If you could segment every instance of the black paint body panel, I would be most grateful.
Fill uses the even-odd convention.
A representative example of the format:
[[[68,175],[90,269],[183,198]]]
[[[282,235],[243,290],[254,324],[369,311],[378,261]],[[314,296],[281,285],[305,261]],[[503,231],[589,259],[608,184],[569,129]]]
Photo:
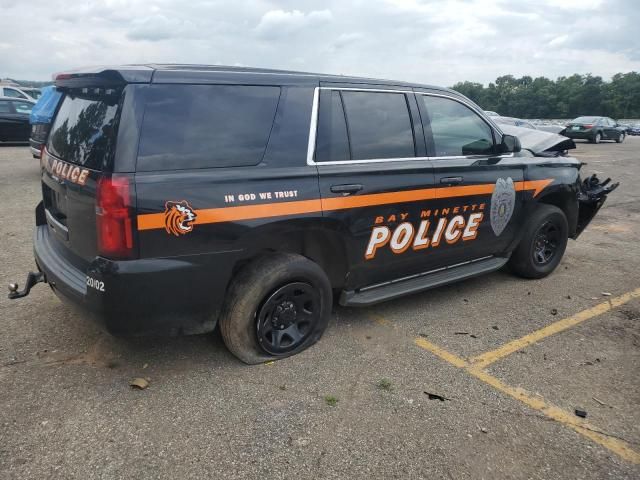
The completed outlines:
[[[516,154],[491,163],[488,158],[438,159],[433,157],[429,126],[412,91],[446,95],[474,105],[454,91],[405,83],[290,72],[222,67],[150,65],[79,72],[55,82],[61,88],[103,84],[124,86],[114,162],[109,172],[91,172],[87,185],[62,184],[43,170],[43,184],[62,193],[67,200],[70,241],[62,239],[40,218],[34,241],[36,262],[57,294],[93,313],[114,333],[196,333],[213,330],[229,284],[237,270],[260,254],[276,251],[295,252],[314,260],[324,269],[335,289],[353,291],[375,284],[485,257],[508,257],[517,244],[529,214],[539,201],[560,205],[568,215],[572,236],[577,234],[580,163],[570,158],[542,158]],[[267,146],[260,163],[253,166],[145,171],[136,170],[147,95],[153,84],[273,85],[282,88]],[[315,88],[319,87],[406,90],[416,151],[416,159],[369,163],[325,164],[308,162],[307,156]],[[425,210],[459,207],[484,204],[484,216],[475,240],[397,254],[382,248],[374,259],[367,260],[364,255],[373,227],[381,221],[392,230],[405,220],[417,226]],[[117,261],[100,257],[95,250],[95,187],[98,176],[105,173],[128,174],[133,182],[133,200],[139,224],[135,236],[137,259]],[[532,190],[517,191],[512,219],[500,236],[494,234],[489,222],[491,193],[442,198],[447,186],[442,180],[451,176],[462,178],[460,186],[475,188],[508,177],[517,182],[553,179],[535,198]],[[207,223],[195,223],[190,234],[171,235],[161,222],[167,203],[186,201]],[[423,190],[434,193],[432,199],[379,203],[380,195]],[[350,208],[328,208],[345,198],[353,199],[370,194],[373,202]],[[350,195],[332,192],[333,186],[360,184],[363,189]],[[104,283],[104,293],[78,281],[87,277]],[[497,143],[503,133],[488,118]],[[140,228],[140,219],[154,219],[150,228]],[[300,210],[278,213],[293,205]],[[227,219],[226,212],[238,212],[235,218]]]

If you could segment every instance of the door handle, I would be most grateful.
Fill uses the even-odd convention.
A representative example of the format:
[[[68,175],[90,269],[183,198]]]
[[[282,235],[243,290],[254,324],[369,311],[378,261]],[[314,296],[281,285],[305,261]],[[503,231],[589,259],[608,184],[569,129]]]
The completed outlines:
[[[444,177],[440,179],[440,183],[442,184],[451,185],[457,185],[462,183],[463,181],[463,177],[461,176],[457,176],[455,177]]]
[[[340,193],[344,195],[348,195],[353,194],[359,191],[363,190],[363,185],[359,184],[346,184],[342,185],[334,185],[329,188],[332,193]]]

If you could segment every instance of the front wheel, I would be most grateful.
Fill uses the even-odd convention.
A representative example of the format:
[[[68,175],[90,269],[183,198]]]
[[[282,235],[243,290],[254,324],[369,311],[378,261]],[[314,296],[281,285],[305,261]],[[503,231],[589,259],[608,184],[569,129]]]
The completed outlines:
[[[616,139],[616,143],[622,143],[624,141],[625,135],[622,133],[620,133]]]
[[[527,278],[542,278],[552,273],[560,262],[565,251],[568,239],[568,223],[565,215],[561,209],[552,205],[540,204],[530,218],[520,243],[510,258],[509,265],[512,271],[518,275]]]
[[[258,259],[243,268],[232,281],[219,321],[222,337],[228,349],[238,358],[248,364],[255,364],[296,354],[316,343],[324,332],[329,320],[332,303],[332,292],[329,280],[323,270],[314,262],[298,254],[271,254]]]

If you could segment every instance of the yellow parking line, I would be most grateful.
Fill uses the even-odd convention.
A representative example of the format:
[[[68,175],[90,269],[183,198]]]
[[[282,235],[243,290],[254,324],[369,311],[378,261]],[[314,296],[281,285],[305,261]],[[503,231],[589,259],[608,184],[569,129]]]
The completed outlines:
[[[558,333],[628,302],[633,299],[640,297],[640,288],[634,290],[582,311],[570,317],[561,320],[506,344],[496,349],[471,358],[470,363],[479,368],[484,368],[498,360],[554,334]]]
[[[468,372],[468,373],[499,391],[513,398],[522,402],[531,408],[556,421],[570,428],[628,461],[640,465],[640,452],[634,451],[627,442],[598,432],[596,428],[585,422],[579,420],[565,411],[545,401],[542,397],[533,395],[523,389],[509,386],[480,368],[451,353],[421,337],[414,340],[416,345],[423,349],[428,351],[449,363]]]

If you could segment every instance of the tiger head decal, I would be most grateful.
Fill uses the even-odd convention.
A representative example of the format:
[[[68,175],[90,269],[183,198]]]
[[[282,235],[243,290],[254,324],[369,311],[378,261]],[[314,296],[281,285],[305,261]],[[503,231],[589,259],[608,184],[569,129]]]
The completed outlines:
[[[193,229],[193,222],[196,220],[197,216],[193,209],[186,200],[178,201],[167,201],[165,204],[165,229],[168,234],[178,236],[191,232]]]

